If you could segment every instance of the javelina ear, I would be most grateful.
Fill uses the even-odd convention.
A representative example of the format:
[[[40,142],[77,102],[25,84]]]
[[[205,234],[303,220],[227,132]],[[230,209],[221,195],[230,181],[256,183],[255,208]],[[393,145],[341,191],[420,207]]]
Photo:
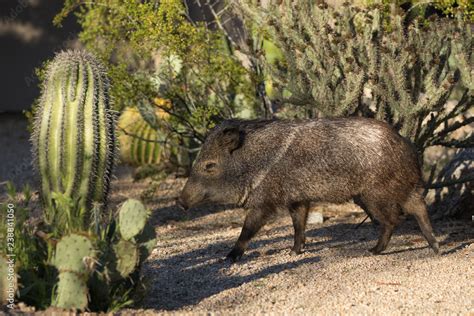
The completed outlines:
[[[223,147],[224,147],[231,153],[235,150],[239,148],[241,146],[243,138],[243,134],[242,131],[240,131],[238,127],[228,127],[223,130],[221,143]]]

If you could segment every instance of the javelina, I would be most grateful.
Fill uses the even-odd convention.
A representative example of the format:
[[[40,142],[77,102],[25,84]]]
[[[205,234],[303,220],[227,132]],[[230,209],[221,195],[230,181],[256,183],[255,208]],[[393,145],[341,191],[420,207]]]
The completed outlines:
[[[422,193],[422,181],[417,156],[410,143],[400,136],[387,124],[372,119],[360,118],[336,118],[298,121],[269,120],[244,121],[234,120],[226,121],[210,132],[195,162],[189,178],[178,201],[185,208],[207,203],[234,204],[243,207],[248,211],[239,239],[227,257],[235,261],[241,257],[251,239],[275,210],[283,207],[288,209],[292,219],[295,233],[292,252],[299,254],[305,242],[304,234],[309,206],[312,201],[338,203],[345,202],[351,199],[380,224],[381,232],[378,242],[370,251],[377,254],[385,250],[395,227],[407,213],[415,216],[423,234],[434,251],[438,253],[439,247],[433,233]]]

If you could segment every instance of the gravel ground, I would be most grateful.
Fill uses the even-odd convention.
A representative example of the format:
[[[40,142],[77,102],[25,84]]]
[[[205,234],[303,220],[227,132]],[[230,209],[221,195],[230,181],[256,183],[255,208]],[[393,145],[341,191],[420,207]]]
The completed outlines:
[[[358,208],[351,204],[340,206],[324,205],[315,208],[326,216],[324,224],[308,225],[306,251],[300,256],[290,256],[293,235],[290,217],[279,215],[262,229],[240,262],[231,264],[223,259],[239,235],[245,214],[243,209],[201,208],[186,212],[174,207],[174,200],[184,183],[183,179],[167,179],[158,184],[148,181],[133,182],[130,168],[120,167],[113,183],[111,201],[112,207],[129,197],[143,198],[152,212],[152,220],[156,227],[158,239],[157,247],[144,266],[143,275],[148,287],[144,300],[135,307],[124,312],[152,314],[160,313],[239,314],[446,314],[474,315],[474,223],[457,221],[437,222],[434,226],[441,244],[441,255],[437,256],[432,253],[414,221],[408,220],[400,226],[383,255],[373,256],[366,250],[376,244],[377,232],[370,221],[355,229],[365,216]],[[17,186],[32,179],[28,138],[25,121],[21,117],[0,115],[0,145],[3,150],[0,156],[0,196],[6,179],[13,179]]]
[[[115,183],[116,191],[123,191],[122,185],[132,195],[147,190],[156,197],[147,201],[153,212],[152,220],[156,223],[158,239],[157,247],[145,266],[144,273],[148,288],[147,296],[139,305],[142,309],[129,311],[146,313],[257,314],[269,313],[286,314],[458,314],[471,315],[474,311],[474,223],[453,221],[434,223],[441,246],[441,255],[433,255],[414,220],[408,220],[400,226],[383,255],[373,256],[367,250],[377,242],[377,230],[370,221],[355,229],[366,215],[352,203],[341,206],[316,206],[314,210],[323,211],[325,223],[307,226],[307,250],[300,256],[290,255],[293,235],[290,217],[282,214],[266,225],[254,240],[240,262],[232,264],[223,259],[239,235],[246,211],[239,209],[210,209],[202,208],[186,212],[174,207],[174,200],[185,180],[168,179],[155,188],[146,182],[135,183],[132,190],[122,174],[121,181]]]

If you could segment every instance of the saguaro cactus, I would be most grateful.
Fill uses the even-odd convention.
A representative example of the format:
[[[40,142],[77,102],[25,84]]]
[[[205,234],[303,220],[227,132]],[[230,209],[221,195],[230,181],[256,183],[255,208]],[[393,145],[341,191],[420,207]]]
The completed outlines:
[[[37,168],[41,178],[41,187],[42,199],[46,207],[50,207],[53,203],[52,193],[57,192],[70,196],[82,211],[90,211],[93,202],[105,203],[107,197],[116,149],[115,140],[115,120],[109,105],[109,81],[103,67],[92,55],[83,51],[66,51],[58,54],[48,67],[38,110],[35,118],[34,131],[32,139]]]

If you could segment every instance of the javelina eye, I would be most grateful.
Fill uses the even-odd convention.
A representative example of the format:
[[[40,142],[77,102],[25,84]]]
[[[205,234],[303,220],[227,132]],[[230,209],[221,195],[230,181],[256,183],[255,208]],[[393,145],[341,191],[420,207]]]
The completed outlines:
[[[205,165],[205,170],[208,171],[209,171],[216,167],[217,164],[213,162],[210,162]]]

